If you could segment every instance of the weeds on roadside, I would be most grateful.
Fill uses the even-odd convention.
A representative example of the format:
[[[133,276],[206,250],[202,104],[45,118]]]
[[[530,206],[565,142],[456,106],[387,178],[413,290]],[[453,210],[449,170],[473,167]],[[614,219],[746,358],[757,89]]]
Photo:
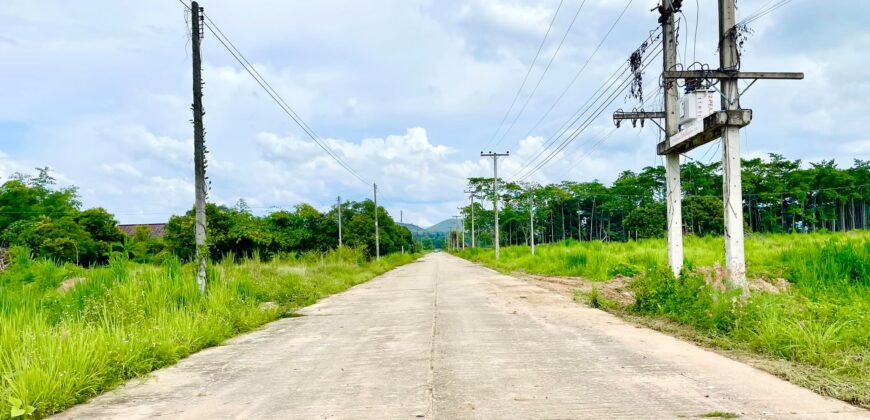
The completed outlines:
[[[236,264],[231,257],[208,269],[209,286],[205,295],[199,293],[193,280],[193,268],[173,258],[166,259],[160,266],[133,263],[123,259],[114,259],[105,267],[88,269],[31,259],[27,250],[14,249],[12,266],[0,275],[0,418],[32,414],[41,417],[86,400],[129,379],[168,365],[200,349],[218,344],[228,338],[289,314],[296,309],[365,281],[398,265],[412,261],[415,256],[394,254],[369,262],[359,253],[346,249],[331,253],[287,258],[266,263],[253,259]],[[64,293],[57,290],[63,281],[72,278],[82,279]],[[275,303],[261,308],[263,302]]]

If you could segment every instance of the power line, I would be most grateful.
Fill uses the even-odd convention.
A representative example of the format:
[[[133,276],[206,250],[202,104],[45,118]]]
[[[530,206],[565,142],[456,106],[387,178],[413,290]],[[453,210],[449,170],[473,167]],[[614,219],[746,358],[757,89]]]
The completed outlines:
[[[747,25],[769,14],[775,10],[793,1],[794,0],[780,0],[773,4],[772,3],[776,0],[771,0],[755,12],[751,14],[747,17],[738,22],[736,26],[743,25]]]
[[[615,91],[595,110],[595,114],[586,119],[586,121],[575,129],[573,133],[567,138],[546,158],[524,176],[522,179],[526,179],[541,169],[561,152],[569,144],[591,125],[591,124],[611,103],[615,101],[617,95],[623,92],[628,88],[631,78],[626,78],[620,85],[617,91]],[[651,64],[652,59],[640,70],[643,71]],[[656,58],[661,51],[651,58]]]
[[[551,140],[545,145],[538,152],[533,158],[526,161],[520,171],[514,175],[517,175],[524,170],[553,144],[558,140],[558,138],[565,134],[568,127],[577,122],[588,109],[587,107],[596,95],[604,89],[612,87],[616,80],[624,75],[629,69],[626,61],[621,66],[617,67],[614,71],[602,84],[566,121],[562,123],[558,129],[549,136]],[[648,42],[653,37],[652,32],[650,36],[644,43]],[[567,89],[562,93],[567,92]]]
[[[289,105],[281,96],[256,69],[235,46],[214,21],[207,14],[203,14],[207,20],[206,27],[233,57],[287,115],[304,131],[309,138],[313,141],[335,161],[342,167],[361,182],[367,185],[371,183],[365,179],[347,163],[336,154],[329,146]],[[178,1],[189,10],[190,6],[186,4],[183,0]]]
[[[612,24],[605,35],[598,44],[593,52],[575,74],[570,82],[563,90],[543,115],[539,119],[527,132],[522,138],[526,138],[541,124],[563,98],[578,79],[594,57],[595,57],[604,43],[609,37],[615,27],[621,20],[630,5],[632,4],[633,0],[630,0],[623,9]],[[648,39],[652,38],[652,31],[650,36]],[[654,29],[656,32],[659,28]]]
[[[582,149],[578,150],[574,156],[579,156],[579,160],[574,163],[578,163],[582,161],[586,158],[590,156],[592,152],[598,147],[605,142],[617,131],[618,127],[614,127],[609,131],[596,142],[588,149]],[[641,105],[641,108],[649,102],[651,98],[647,97]],[[531,172],[522,179],[527,179],[533,175],[537,170],[535,172]],[[654,103],[655,101],[655,97],[652,97]],[[589,144],[588,140],[584,145]]]
[[[519,178],[524,171],[564,135],[569,132],[568,128],[578,122],[584,115],[590,111],[596,102],[607,94],[628,71],[627,63],[624,63],[599,87],[572,117],[567,120],[551,138],[534,157],[526,162],[521,170],[516,173],[513,177],[514,179]],[[628,85],[630,78],[626,78],[616,86],[619,92],[612,92],[606,100],[615,101],[614,95],[623,91]],[[574,130],[574,132],[557,148],[559,152],[565,145],[582,132],[584,128],[582,124]],[[602,113],[601,106],[595,109],[600,112],[584,121],[584,125]],[[650,64],[652,55],[646,58],[650,60],[645,64],[644,68]],[[549,157],[545,158],[543,163],[548,162],[552,157],[552,153]],[[540,165],[530,171],[533,173],[538,170]],[[657,48],[659,52],[654,55],[657,56],[661,51]],[[521,177],[524,179],[529,175],[525,175]]]
[[[555,51],[539,78],[535,86],[526,98],[525,102],[515,116],[510,125],[504,132],[496,143],[491,147],[494,148],[499,145],[513,128],[526,109],[532,98],[536,93],[545,77],[567,38],[587,0],[583,0],[577,10],[559,43]]]
[[[552,18],[548,28],[539,46],[534,58],[529,67],[510,105],[496,130],[484,148],[486,150],[489,146],[498,135],[516,103],[536,63],[552,29],[557,16],[563,4],[564,0],[560,0],[559,4]]]
[[[628,69],[626,63],[622,66],[617,68],[605,81],[579,108],[548,137],[550,140],[530,159],[524,162],[523,166],[513,177],[525,170],[532,162],[536,160],[545,152],[547,148],[555,144],[558,139],[567,132],[568,127],[575,123],[591,108],[586,106],[595,99],[597,94],[606,88],[609,89],[617,79],[626,73]],[[622,69],[621,73],[618,71]]]

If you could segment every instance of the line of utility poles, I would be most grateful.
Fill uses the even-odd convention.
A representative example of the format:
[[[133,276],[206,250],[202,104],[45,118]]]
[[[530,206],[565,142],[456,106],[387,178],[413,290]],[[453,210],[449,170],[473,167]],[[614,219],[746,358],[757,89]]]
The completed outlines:
[[[741,168],[739,130],[751,122],[752,110],[740,108],[740,96],[759,79],[803,79],[803,73],[768,72],[741,72],[737,36],[735,0],[718,0],[720,65],[718,70],[677,70],[677,41],[675,31],[675,14],[680,11],[682,0],[663,0],[658,9],[663,33],[663,48],[664,112],[616,112],[613,117],[617,125],[622,120],[664,119],[665,140],[657,145],[657,154],[665,156],[667,200],[667,220],[668,262],[675,276],[679,276],[683,265],[683,251],[680,167],[680,155],[722,137],[723,194],[726,274],[733,287],[746,290]],[[708,111],[693,120],[685,120],[684,127],[680,126],[682,115],[678,115],[679,101],[676,80],[687,80],[687,95],[698,92],[706,94],[711,87],[721,96],[721,110],[712,110],[712,102]],[[753,79],[752,83],[740,93],[738,86],[739,79]],[[687,103],[683,113],[687,114],[705,106]],[[717,80],[722,89],[716,89],[713,80]]]
[[[471,246],[472,248],[476,247],[475,229],[475,225],[474,204],[475,204],[474,200],[476,197],[477,191],[467,191],[463,191],[470,195],[471,207]]]
[[[499,196],[498,183],[498,161],[499,157],[505,157],[509,156],[509,150],[502,154],[503,153],[494,153],[491,150],[487,153],[481,152],[480,157],[492,157],[494,174],[493,181],[493,199],[494,221],[494,235],[495,257],[498,261],[500,257],[499,222],[498,199]]]
[[[203,33],[202,29],[203,21],[202,10],[194,0],[191,4],[191,31],[190,35],[192,51],[193,83],[193,103],[194,153],[195,195],[195,256],[197,267],[196,279],[199,290],[204,293],[206,290],[208,250],[206,239],[206,216],[205,212],[207,193],[205,153],[203,115],[201,54],[200,50]]]

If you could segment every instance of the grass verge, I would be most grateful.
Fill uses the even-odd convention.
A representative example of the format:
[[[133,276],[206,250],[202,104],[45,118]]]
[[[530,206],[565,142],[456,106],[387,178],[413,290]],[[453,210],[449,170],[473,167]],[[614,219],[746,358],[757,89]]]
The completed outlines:
[[[205,296],[197,292],[192,267],[171,259],[160,266],[144,265],[116,259],[106,267],[87,269],[40,260],[31,260],[27,251],[14,250],[12,266],[0,275],[0,418],[28,416],[42,417],[84,401],[125,381],[171,364],[192,353],[292,313],[296,309],[366,281],[399,265],[413,261],[417,256],[392,254],[375,261],[367,261],[359,254],[347,249],[327,254],[264,262],[254,259],[235,264],[230,257],[209,269],[209,285]],[[59,287],[65,280],[69,291]]]
[[[722,238],[686,238],[687,270],[676,280],[666,267],[665,242],[652,240],[633,243],[564,243],[539,247],[534,257],[523,247],[505,248],[498,263],[487,250],[466,251],[458,255],[483,263],[499,270],[563,276],[581,276],[591,280],[593,286],[575,294],[576,300],[685,338],[739,355],[749,355],[753,364],[806,388],[870,409],[870,239],[869,232],[854,232],[846,234],[777,235],[747,238],[748,272],[756,284],[765,284],[772,287],[756,287],[747,299],[724,287],[716,270],[708,268],[721,257]],[[599,292],[611,277],[634,276],[628,286],[634,296],[630,304],[608,299]]]

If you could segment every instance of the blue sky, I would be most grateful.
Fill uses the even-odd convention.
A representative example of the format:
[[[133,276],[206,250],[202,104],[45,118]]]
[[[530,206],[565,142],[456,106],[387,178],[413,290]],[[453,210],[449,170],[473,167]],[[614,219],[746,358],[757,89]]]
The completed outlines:
[[[294,109],[364,178],[379,182],[381,201],[396,218],[402,209],[406,220],[426,226],[451,216],[462,203],[465,177],[491,175],[491,163],[478,157],[502,119],[557,9],[558,0],[503,0],[255,1],[203,0],[205,10]],[[53,1],[4,0],[0,5],[0,87],[0,179],[39,166],[50,166],[61,183],[79,186],[84,206],[104,206],[125,223],[160,222],[191,207],[193,198],[190,57],[183,9],[177,0]],[[805,81],[759,81],[742,99],[743,106],[754,110],[754,123],[742,132],[745,157],[776,153],[809,161],[834,158],[847,167],[853,158],[870,159],[870,139],[864,118],[870,96],[870,1],[844,0],[822,6],[808,0],[796,0],[753,23],[743,63],[744,70],[805,71]],[[207,140],[212,200],[230,205],[243,197],[258,213],[308,202],[325,209],[339,195],[349,200],[369,197],[372,190],[332,162],[271,101],[209,33],[203,41]],[[656,25],[655,0],[635,0],[566,96],[537,128],[535,124],[588,59],[628,0],[587,0],[540,87],[498,148],[512,151],[499,170],[510,178],[629,55]],[[620,171],[656,164],[657,129],[624,127],[600,141],[611,130],[610,108],[533,179],[537,181],[612,181]],[[717,64],[715,1],[686,1],[681,19],[681,61]],[[529,81],[536,82],[583,0],[564,0]],[[690,157],[708,162],[719,155],[716,144],[691,151]],[[756,11],[769,0],[740,0],[738,17]],[[653,87],[659,66],[655,65],[646,77]],[[635,106],[621,97],[609,108]]]

